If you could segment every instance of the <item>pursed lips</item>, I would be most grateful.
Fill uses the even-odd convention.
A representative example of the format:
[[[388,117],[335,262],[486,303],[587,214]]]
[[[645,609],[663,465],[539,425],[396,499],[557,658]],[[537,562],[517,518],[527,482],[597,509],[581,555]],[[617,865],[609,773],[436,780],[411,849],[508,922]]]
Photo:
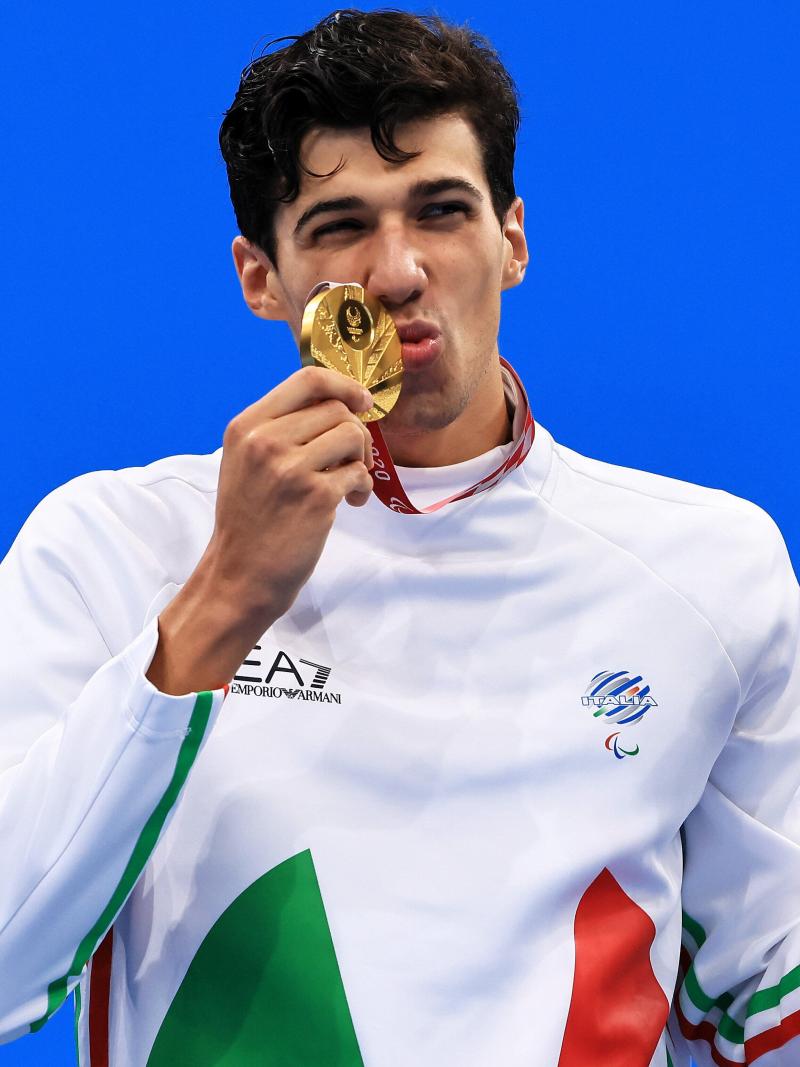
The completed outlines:
[[[404,369],[412,371],[423,368],[436,360],[441,353],[443,345],[441,331],[432,323],[422,320],[414,320],[410,323],[398,324],[397,329],[401,341]]]

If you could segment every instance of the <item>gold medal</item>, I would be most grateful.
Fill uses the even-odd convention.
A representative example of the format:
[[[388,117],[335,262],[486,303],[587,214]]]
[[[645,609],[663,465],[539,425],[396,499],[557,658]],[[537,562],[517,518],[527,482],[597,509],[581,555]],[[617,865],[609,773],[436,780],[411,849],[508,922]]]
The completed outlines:
[[[356,380],[373,395],[373,408],[359,416],[364,423],[382,419],[394,406],[400,394],[403,370],[401,342],[394,322],[379,300],[366,294],[363,287],[355,282],[325,288],[313,295],[306,305],[303,316],[300,341],[300,353],[303,366],[315,365],[334,370]]]

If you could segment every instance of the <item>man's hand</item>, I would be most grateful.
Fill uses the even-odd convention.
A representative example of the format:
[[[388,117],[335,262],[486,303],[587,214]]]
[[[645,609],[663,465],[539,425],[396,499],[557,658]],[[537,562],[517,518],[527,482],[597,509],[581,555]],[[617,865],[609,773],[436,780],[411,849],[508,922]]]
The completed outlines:
[[[207,549],[181,591],[159,616],[159,643],[147,676],[160,691],[176,694],[216,688],[228,682],[265,629],[287,611],[316,566],[333,523],[337,506],[343,499],[357,507],[367,502],[371,491],[372,443],[368,430],[355,414],[369,409],[373,400],[364,388],[332,370],[304,367],[233,419],[224,434],[214,530]]]

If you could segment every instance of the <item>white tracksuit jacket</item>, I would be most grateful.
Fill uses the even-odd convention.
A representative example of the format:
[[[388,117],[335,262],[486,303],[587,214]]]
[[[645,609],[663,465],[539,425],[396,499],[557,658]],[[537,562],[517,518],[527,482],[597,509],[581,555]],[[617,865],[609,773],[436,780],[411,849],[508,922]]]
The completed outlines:
[[[526,462],[494,489],[426,516],[395,515],[373,498],[363,510],[342,505],[318,567],[289,612],[263,635],[226,692],[163,696],[144,678],[157,642],[157,616],[193,570],[211,535],[220,455],[171,457],[141,468],[91,473],[55,490],[35,509],[0,568],[0,1030],[6,1041],[41,1026],[80,980],[76,1001],[80,1063],[94,1067],[252,1067],[672,1067],[744,1064],[789,1067],[800,1065],[800,592],[779,530],[758,506],[722,492],[581,457],[539,427]],[[477,480],[495,464],[499,451],[454,467],[402,473],[410,489],[440,498]]]

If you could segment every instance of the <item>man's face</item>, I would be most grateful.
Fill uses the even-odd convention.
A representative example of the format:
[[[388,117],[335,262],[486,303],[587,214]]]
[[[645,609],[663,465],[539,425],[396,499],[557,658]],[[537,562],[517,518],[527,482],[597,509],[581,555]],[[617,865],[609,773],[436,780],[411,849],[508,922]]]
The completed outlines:
[[[296,201],[279,207],[275,220],[278,267],[267,266],[263,315],[286,319],[297,341],[307,294],[320,280],[355,281],[384,303],[400,329],[405,366],[404,383],[399,401],[382,425],[394,436],[418,434],[448,426],[469,409],[479,410],[490,390],[489,369],[496,365],[501,290],[520,281],[527,257],[522,229],[522,204],[517,200],[501,226],[494,212],[477,140],[470,125],[457,114],[405,124],[396,133],[398,147],[421,153],[403,164],[386,162],[374,149],[367,129],[344,131],[322,127],[309,132],[301,145],[301,159],[306,169]]]

